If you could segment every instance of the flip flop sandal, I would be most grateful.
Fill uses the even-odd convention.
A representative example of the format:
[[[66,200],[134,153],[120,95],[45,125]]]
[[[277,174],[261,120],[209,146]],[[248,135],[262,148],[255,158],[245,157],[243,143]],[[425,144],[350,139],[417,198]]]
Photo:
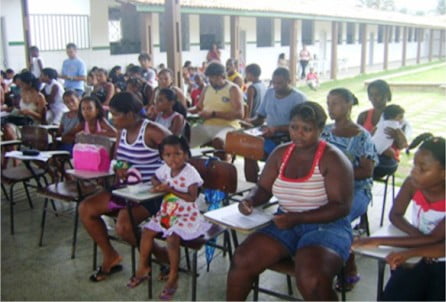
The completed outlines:
[[[149,279],[150,277],[149,275],[145,275],[140,277],[135,276],[131,277],[127,284],[127,287],[132,289],[138,286],[143,282]]]
[[[106,279],[111,275],[118,272],[122,271],[123,267],[122,265],[116,265],[112,267],[109,272],[105,272],[102,270],[102,266],[100,266],[96,272],[89,277],[90,281],[94,282],[98,282],[102,281]]]
[[[177,289],[178,288],[164,288],[160,295],[159,296],[160,300],[168,301],[172,299]]]
[[[344,286],[345,286],[344,290],[347,292],[351,291],[360,280],[360,275],[356,274],[358,275],[349,276],[345,278],[345,281]],[[335,287],[337,291],[342,291],[341,281],[338,277],[337,280],[336,285]]]

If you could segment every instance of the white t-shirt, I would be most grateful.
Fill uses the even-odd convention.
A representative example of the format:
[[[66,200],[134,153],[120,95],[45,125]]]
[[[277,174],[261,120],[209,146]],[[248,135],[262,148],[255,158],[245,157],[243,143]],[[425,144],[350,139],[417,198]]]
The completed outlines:
[[[391,120],[383,120],[381,119],[377,124],[375,132],[372,137],[372,141],[375,145],[378,153],[379,154],[381,155],[385,150],[392,146],[394,140],[385,133],[385,129],[388,127],[395,129],[401,129],[401,124],[399,121]]]

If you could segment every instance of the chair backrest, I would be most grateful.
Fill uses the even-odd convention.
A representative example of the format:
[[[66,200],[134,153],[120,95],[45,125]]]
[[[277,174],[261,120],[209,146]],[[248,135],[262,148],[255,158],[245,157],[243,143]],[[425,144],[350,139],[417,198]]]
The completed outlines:
[[[260,160],[264,158],[264,141],[263,137],[250,135],[239,131],[235,131],[233,132],[228,132],[226,136],[225,147],[225,152],[236,155],[239,155],[249,159],[256,160]]]
[[[231,194],[236,192],[237,188],[237,170],[233,164],[216,159],[202,158],[198,158],[194,157],[189,160],[190,164],[194,166],[198,171],[204,181],[203,188],[218,190]]]
[[[21,140],[23,145],[27,147],[39,150],[44,151],[49,149],[49,139],[48,130],[44,128],[36,126],[30,125],[26,125],[21,128]]]

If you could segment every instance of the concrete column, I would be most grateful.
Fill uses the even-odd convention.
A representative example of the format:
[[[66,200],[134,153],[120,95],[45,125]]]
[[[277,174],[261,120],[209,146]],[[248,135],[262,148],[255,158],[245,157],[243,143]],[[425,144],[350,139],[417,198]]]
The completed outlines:
[[[332,21],[332,27],[331,48],[331,60],[330,75],[330,79],[336,80],[337,76],[337,57],[338,37],[338,27],[339,25],[337,21]]]
[[[403,41],[402,50],[402,66],[406,66],[407,48],[408,30],[407,26],[405,26],[404,25],[403,30],[402,43]]]
[[[384,28],[384,51],[383,66],[383,70],[387,70],[388,68],[388,56],[389,38],[389,26],[385,25]]]
[[[362,38],[360,42],[361,42],[361,55],[360,68],[360,72],[361,74],[365,74],[366,72],[366,66],[367,46],[367,24],[363,23],[361,24],[360,25],[359,29],[361,32]]]
[[[167,65],[174,73],[174,82],[177,87],[182,87],[182,73],[181,40],[181,24],[180,5],[179,0],[165,0],[165,17],[166,35],[167,57]]]
[[[298,43],[298,38],[299,20],[295,19],[291,21],[290,40],[290,45],[289,64],[291,80],[291,84],[293,87],[296,86],[297,82],[297,59],[298,47],[297,49]]]
[[[141,51],[149,54],[152,58],[152,62],[154,61],[153,44],[153,17],[152,13],[142,13],[138,16],[140,16],[140,20],[141,28],[140,32],[141,34]]]
[[[418,28],[414,30],[418,31],[417,32],[417,49],[416,64],[420,64],[421,58],[421,43],[423,39],[423,35],[424,33],[423,29],[419,28]]]
[[[27,68],[30,69],[30,54],[29,49],[31,45],[30,34],[29,9],[28,11],[28,0],[22,0],[21,3],[22,12],[23,30],[24,41],[25,53],[25,60]],[[5,44],[8,41],[4,41]]]
[[[239,16],[230,16],[230,28],[231,48],[231,58],[235,58],[238,62],[239,59],[240,49],[240,20]]]
[[[430,63],[432,61],[433,49],[434,30],[432,29],[430,29],[429,34],[429,42],[428,59]]]
[[[439,53],[438,58],[442,58],[443,56],[443,49],[444,51],[443,47],[445,42],[445,32],[444,30],[440,30],[440,38],[439,49]]]

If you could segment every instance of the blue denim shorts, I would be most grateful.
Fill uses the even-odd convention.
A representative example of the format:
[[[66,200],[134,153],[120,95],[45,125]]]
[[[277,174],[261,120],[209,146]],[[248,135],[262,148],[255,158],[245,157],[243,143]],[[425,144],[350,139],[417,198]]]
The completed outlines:
[[[352,240],[352,232],[351,225],[346,216],[345,217],[330,223],[310,224],[300,224],[288,229],[280,229],[273,223],[257,231],[263,233],[277,240],[287,248],[291,256],[295,255],[298,249],[308,246],[321,246],[329,249],[337,253],[343,260],[345,262],[348,258],[350,251]],[[283,213],[279,208],[278,213]]]
[[[353,222],[354,220],[362,215],[367,212],[368,206],[371,200],[371,194],[367,190],[363,188],[361,189],[356,189],[355,187],[354,195],[350,212],[347,217],[350,222]]]

